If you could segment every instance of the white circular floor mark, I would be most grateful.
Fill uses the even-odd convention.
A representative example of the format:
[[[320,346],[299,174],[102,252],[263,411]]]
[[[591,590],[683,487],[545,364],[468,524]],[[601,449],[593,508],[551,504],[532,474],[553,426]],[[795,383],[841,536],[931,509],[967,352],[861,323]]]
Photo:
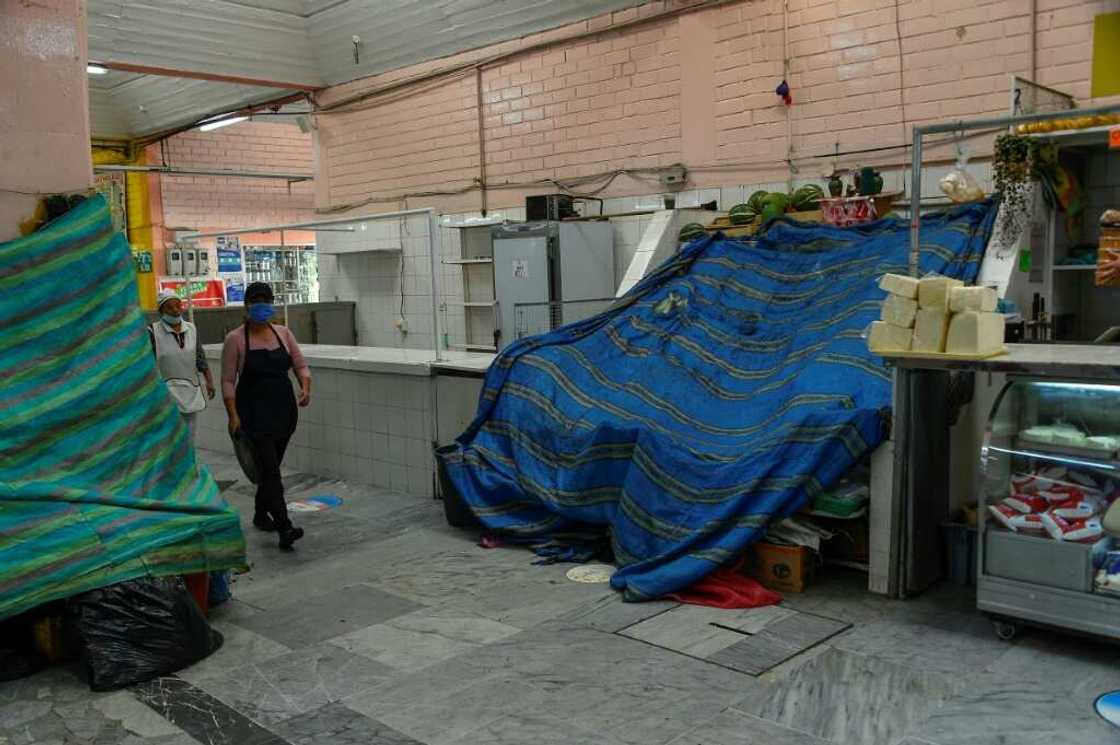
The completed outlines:
[[[566,575],[569,580],[582,583],[605,583],[609,581],[615,570],[614,566],[599,564],[589,564],[575,567],[569,570]]]

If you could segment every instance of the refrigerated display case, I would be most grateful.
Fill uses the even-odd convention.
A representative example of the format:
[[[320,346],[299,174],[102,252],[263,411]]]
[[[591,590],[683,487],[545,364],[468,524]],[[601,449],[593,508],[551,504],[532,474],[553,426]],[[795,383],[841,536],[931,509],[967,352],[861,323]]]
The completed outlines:
[[[992,617],[999,637],[1012,639],[1024,624],[1035,624],[1120,639],[1120,550],[1120,542],[1103,529],[1101,517],[1120,492],[1120,384],[1080,380],[1060,380],[1031,376],[1010,376],[992,408],[981,456],[980,519],[978,608]]]

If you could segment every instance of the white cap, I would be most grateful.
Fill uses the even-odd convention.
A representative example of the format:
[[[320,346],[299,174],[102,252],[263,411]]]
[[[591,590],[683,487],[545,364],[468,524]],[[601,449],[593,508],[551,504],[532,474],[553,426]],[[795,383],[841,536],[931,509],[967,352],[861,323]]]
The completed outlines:
[[[169,300],[179,298],[178,294],[171,290],[161,290],[157,296],[157,310],[161,309],[163,304]]]

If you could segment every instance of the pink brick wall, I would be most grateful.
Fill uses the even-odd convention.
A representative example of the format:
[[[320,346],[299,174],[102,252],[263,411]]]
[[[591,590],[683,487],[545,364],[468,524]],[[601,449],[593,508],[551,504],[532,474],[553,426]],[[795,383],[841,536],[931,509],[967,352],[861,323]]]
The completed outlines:
[[[794,157],[802,159],[800,177],[815,178],[832,167],[832,162],[805,160],[810,155],[908,142],[910,124],[1007,113],[1010,74],[1030,75],[1030,20],[1028,0],[901,0],[897,19],[894,0],[789,0],[789,76],[795,102],[790,121],[773,91],[783,75],[783,0],[752,0],[696,12],[688,23],[674,16],[620,29],[617,25],[691,2],[670,0],[602,16],[549,33],[548,38],[561,40],[591,29],[600,33],[522,54],[482,73],[483,123],[491,206],[518,205],[532,182],[672,164],[683,160],[682,131],[714,130],[712,149],[712,163],[686,163],[697,186],[785,179],[789,127]],[[352,113],[319,115],[317,204],[324,207],[388,199],[403,193],[465,189],[478,177],[478,123],[475,78],[472,74],[408,95],[394,94],[395,102]],[[1038,0],[1035,79],[1073,94],[1083,104],[1089,104],[1093,17],[1120,9],[1116,0]],[[390,81],[532,44],[545,34],[331,89],[320,98],[323,104]],[[703,88],[714,92],[713,106],[682,105],[682,77],[693,84],[698,74],[712,77]],[[605,193],[615,195],[658,192],[657,180],[639,176],[619,178]],[[455,197],[427,196],[412,198],[408,206],[434,204],[446,210],[477,208],[478,194]],[[898,152],[862,157],[862,164],[899,165],[905,156]],[[710,38],[710,60],[697,60],[697,42]],[[689,50],[688,70],[682,75],[681,48]]]
[[[313,187],[309,182],[292,183],[290,189],[287,181],[239,178],[163,176],[160,180],[165,223],[170,229],[183,228],[208,231],[306,220],[313,218]],[[166,156],[169,166],[185,168],[209,168],[252,171],[313,173],[311,137],[292,125],[249,121],[208,132],[194,130],[175,136],[166,141]],[[159,163],[159,146],[151,148],[150,163]]]

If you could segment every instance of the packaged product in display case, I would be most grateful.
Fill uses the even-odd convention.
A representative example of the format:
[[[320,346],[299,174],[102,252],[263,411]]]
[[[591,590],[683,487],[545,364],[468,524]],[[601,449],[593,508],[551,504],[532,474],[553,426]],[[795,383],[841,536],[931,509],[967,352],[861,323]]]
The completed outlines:
[[[1022,621],[1120,638],[1120,598],[1113,597],[1120,588],[1120,544],[1105,530],[1103,516],[1120,494],[1120,385],[1024,377],[1011,377],[994,406],[982,455],[983,466],[979,552],[978,606],[996,618],[1000,635],[1012,635]]]

